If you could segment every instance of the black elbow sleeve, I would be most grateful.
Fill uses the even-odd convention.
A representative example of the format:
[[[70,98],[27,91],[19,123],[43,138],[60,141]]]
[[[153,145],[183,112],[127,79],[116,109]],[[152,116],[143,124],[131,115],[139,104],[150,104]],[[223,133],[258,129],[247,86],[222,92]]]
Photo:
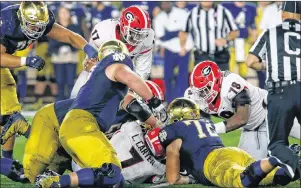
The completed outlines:
[[[141,104],[135,99],[133,99],[126,107],[126,111],[137,118],[139,120],[142,122],[145,122],[151,115],[151,114],[147,109],[143,108]]]
[[[243,106],[247,104],[250,104],[251,102],[250,96],[249,95],[246,90],[241,91],[239,94],[237,94],[233,100],[233,107]]]

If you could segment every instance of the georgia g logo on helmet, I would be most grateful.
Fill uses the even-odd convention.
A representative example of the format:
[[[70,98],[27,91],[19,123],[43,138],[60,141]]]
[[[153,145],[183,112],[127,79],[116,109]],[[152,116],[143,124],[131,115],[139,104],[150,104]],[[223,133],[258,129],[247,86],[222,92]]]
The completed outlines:
[[[206,66],[202,71],[202,75],[206,77],[207,76],[210,74],[212,70],[210,66]]]
[[[134,15],[130,12],[126,12],[125,15],[126,20],[128,20],[130,22],[134,20]]]

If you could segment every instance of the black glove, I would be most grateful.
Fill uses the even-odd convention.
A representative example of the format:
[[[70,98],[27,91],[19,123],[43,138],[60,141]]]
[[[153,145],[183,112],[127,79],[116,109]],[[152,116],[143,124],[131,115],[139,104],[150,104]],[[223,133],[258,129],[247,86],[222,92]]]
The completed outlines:
[[[41,57],[37,56],[33,56],[31,57],[26,57],[26,66],[34,68],[38,70],[38,71],[42,70],[45,64],[45,62]]]
[[[155,96],[154,96],[149,100],[147,102],[149,107],[152,111],[153,113],[156,117],[157,118],[162,122],[165,123],[168,119],[168,115],[160,99]]]
[[[157,113],[163,110],[164,108],[164,107],[160,99],[155,96],[153,96],[149,101],[148,99],[147,103],[149,107],[152,111],[153,112]]]

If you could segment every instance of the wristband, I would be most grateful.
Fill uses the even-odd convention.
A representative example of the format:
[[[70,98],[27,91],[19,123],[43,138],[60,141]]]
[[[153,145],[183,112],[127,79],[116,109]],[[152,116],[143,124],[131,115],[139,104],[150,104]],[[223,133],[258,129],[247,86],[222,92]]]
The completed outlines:
[[[226,125],[223,121],[215,124],[214,124],[216,131],[218,134],[225,133],[226,133]]]
[[[26,66],[26,57],[21,57],[21,61],[20,65],[22,66]]]

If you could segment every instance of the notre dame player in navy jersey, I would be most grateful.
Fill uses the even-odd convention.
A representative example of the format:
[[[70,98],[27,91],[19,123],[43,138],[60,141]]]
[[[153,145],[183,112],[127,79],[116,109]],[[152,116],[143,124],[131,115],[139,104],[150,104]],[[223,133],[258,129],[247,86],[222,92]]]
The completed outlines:
[[[40,57],[36,56],[28,57],[18,57],[13,54],[17,51],[22,50],[26,48],[35,41],[42,37],[47,36],[61,42],[69,43],[75,48],[84,50],[88,57],[92,58],[97,56],[97,52],[93,47],[88,44],[86,40],[79,35],[55,23],[55,19],[53,13],[48,9],[46,4],[40,1],[25,1],[18,5],[13,5],[1,10],[0,26],[1,64],[0,63],[1,71],[1,111],[2,121],[0,124],[5,126],[4,127],[1,134],[1,144],[3,144],[16,133],[28,135],[28,125],[23,116],[20,114],[21,106],[18,101],[16,91],[16,84],[8,68],[15,68],[23,66],[28,66],[40,70],[44,67],[44,60]],[[2,156],[7,157],[4,152]]]
[[[277,167],[279,162],[274,157],[256,161],[247,153],[240,149],[235,147],[225,147],[215,131],[214,124],[209,120],[200,118],[199,108],[196,103],[189,99],[181,98],[177,98],[168,106],[169,122],[171,123],[158,132],[158,127],[146,134],[151,135],[157,132],[160,142],[165,150],[167,159],[166,164],[166,176],[169,184],[181,184],[196,183],[193,179],[188,176],[180,176],[179,171],[180,167],[186,169],[195,179],[198,183],[209,186],[214,185],[221,187],[248,187],[260,185],[268,185],[274,183],[285,185],[290,182],[289,178],[285,173],[283,169]]]
[[[72,158],[82,169],[69,175],[55,176],[38,176],[37,180],[37,184],[42,187],[49,187],[57,185],[64,187],[84,186],[109,187],[113,186],[122,187],[123,183],[123,178],[121,172],[121,164],[114,149],[104,134],[110,127],[114,121],[118,110],[129,88],[147,101],[150,108],[154,110],[163,107],[161,100],[155,97],[150,89],[146,84],[137,74],[133,72],[133,65],[126,46],[121,41],[115,40],[109,40],[101,45],[99,51],[99,57],[100,61],[94,68],[87,82],[83,85],[62,122],[59,132],[59,140],[62,146]],[[142,120],[155,126],[158,120],[147,113],[133,110],[136,115]]]

